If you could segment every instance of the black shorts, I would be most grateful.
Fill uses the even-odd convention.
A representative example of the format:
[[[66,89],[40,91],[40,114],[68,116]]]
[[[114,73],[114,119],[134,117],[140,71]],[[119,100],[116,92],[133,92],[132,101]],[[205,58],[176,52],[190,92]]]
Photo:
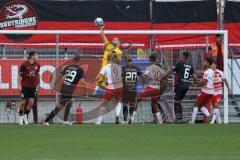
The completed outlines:
[[[189,89],[189,83],[178,83],[175,87],[174,91],[175,93],[175,98],[173,98],[177,101],[178,101],[182,100],[185,96],[187,92]]]
[[[62,94],[59,99],[59,103],[64,106],[71,100],[72,100],[72,95],[64,95]]]
[[[25,99],[34,98],[32,99],[36,98],[36,87],[34,88],[22,87],[21,96],[22,99]]]
[[[136,91],[124,90],[123,89],[123,93],[122,102],[126,104],[135,104],[136,102],[137,96],[137,92]]]

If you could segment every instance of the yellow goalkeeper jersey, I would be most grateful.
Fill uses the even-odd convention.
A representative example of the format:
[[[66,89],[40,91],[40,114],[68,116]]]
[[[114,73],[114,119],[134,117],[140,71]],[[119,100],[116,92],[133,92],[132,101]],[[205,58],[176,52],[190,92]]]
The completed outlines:
[[[108,63],[108,59],[107,61],[108,54],[112,52],[113,51],[117,52],[116,53],[117,58],[120,60],[122,59],[122,52],[119,47],[115,47],[113,44],[108,41],[105,41],[104,44],[104,53],[102,63],[102,67],[106,66]]]

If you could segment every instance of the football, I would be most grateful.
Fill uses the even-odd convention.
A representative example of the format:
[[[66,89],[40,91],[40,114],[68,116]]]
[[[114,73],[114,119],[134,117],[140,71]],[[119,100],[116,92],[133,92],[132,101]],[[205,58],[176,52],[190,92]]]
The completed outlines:
[[[103,26],[104,23],[102,18],[96,18],[95,21],[94,21],[96,26]]]

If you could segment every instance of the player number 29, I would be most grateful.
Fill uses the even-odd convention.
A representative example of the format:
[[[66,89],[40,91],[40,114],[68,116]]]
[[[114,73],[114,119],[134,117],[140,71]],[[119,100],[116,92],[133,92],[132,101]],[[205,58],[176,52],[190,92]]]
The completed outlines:
[[[75,71],[71,71],[67,70],[67,74],[66,75],[65,80],[69,82],[73,82],[77,74],[77,72]]]
[[[136,72],[126,72],[125,82],[132,83],[136,82],[137,74]]]
[[[185,68],[184,77],[184,79],[188,79],[190,74],[189,71],[190,73],[190,68]]]

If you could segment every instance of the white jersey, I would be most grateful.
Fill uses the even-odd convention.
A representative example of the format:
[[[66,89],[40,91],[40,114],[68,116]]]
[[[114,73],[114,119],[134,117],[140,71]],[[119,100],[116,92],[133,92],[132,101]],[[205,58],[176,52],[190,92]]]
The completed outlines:
[[[144,73],[145,77],[149,80],[148,86],[150,86],[152,88],[160,88],[160,80],[159,80],[161,76],[165,73],[163,69],[159,66],[155,64],[153,64],[149,66],[145,69]]]
[[[217,70],[214,71],[213,81],[214,87],[214,95],[222,95],[223,93],[223,80],[227,79],[226,78],[223,72],[222,71],[217,69]]]
[[[114,63],[110,63],[112,64],[109,64],[105,66],[101,69],[100,74],[105,76],[107,79],[108,84],[107,87],[109,89],[115,89],[123,87],[122,78],[121,76],[122,72],[122,67],[119,65]]]
[[[214,71],[212,69],[208,69],[204,72],[203,79],[206,80],[207,80],[207,84],[206,85],[202,87],[202,92],[209,94],[214,94],[214,90],[213,79]]]

